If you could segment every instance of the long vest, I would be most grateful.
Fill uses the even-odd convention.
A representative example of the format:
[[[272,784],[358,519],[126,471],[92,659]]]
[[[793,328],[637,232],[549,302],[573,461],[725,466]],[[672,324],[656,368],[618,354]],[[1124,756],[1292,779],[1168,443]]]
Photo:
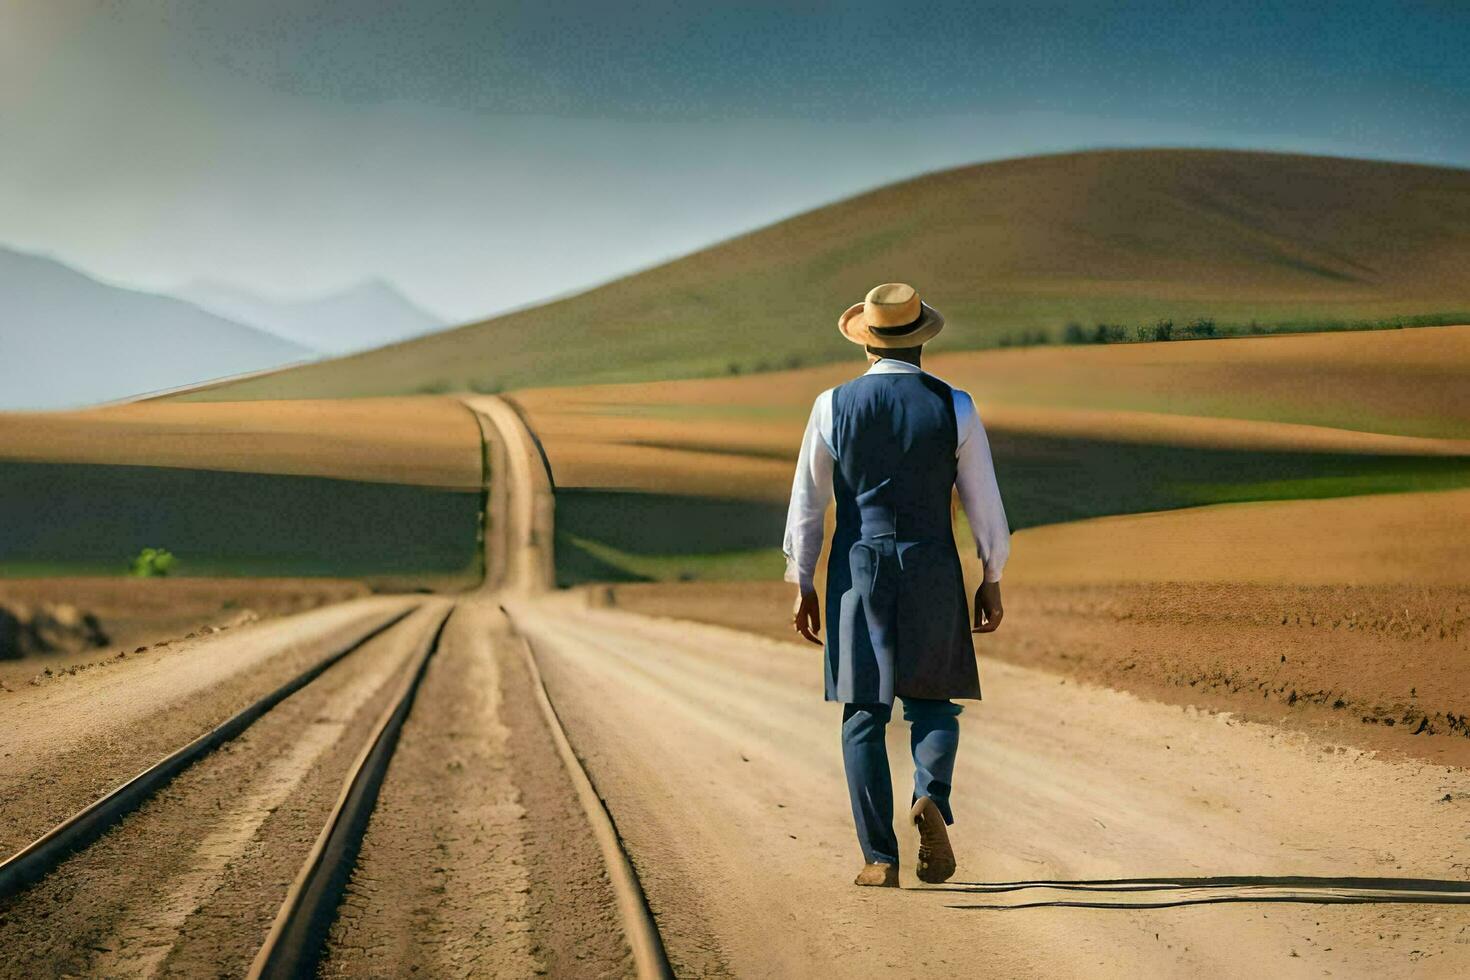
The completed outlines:
[[[895,696],[933,699],[979,699],[981,694],[963,580],[951,522],[951,496],[956,477],[957,424],[951,387],[928,374],[914,373],[864,375],[834,389],[832,404],[836,526],[829,553],[827,586],[826,699],[850,703],[892,703]]]

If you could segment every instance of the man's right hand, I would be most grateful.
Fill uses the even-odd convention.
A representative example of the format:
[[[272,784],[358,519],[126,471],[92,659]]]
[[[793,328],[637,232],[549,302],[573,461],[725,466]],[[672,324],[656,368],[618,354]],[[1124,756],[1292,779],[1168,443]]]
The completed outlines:
[[[971,633],[987,633],[995,631],[999,626],[1003,617],[1003,611],[1000,586],[1000,582],[983,582],[976,591],[974,599],[974,621]]]
[[[814,644],[821,645],[822,641],[818,635],[821,629],[821,618],[819,601],[815,591],[808,592],[799,590],[793,610],[793,624],[795,631]]]

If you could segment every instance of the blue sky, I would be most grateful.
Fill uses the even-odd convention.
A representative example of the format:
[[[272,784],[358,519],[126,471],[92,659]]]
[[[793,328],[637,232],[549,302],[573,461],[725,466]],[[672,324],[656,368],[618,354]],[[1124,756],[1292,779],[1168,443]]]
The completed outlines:
[[[0,243],[57,256],[107,280],[165,290],[197,277],[230,281],[276,298],[306,297],[378,274],[447,319],[471,319],[595,283],[772,220],[903,176],[984,159],[1098,146],[1188,145],[1265,148],[1470,166],[1470,5],[1453,3],[1165,4],[599,3],[327,0],[0,0]]]

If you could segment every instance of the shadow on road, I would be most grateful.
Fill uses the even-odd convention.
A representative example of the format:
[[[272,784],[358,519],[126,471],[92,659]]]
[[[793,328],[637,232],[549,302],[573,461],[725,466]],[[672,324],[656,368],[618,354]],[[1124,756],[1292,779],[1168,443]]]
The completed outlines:
[[[1000,910],[1033,908],[1150,909],[1210,904],[1261,902],[1322,904],[1418,903],[1435,904],[1470,904],[1470,881],[1410,878],[1321,877],[1302,876],[1214,876],[1079,880],[1046,880],[1003,882],[956,882],[924,890],[986,895],[1009,895],[1018,900],[981,904],[953,904],[946,907],[959,909]],[[1044,892],[1087,893],[1089,898],[1041,896]],[[1140,901],[1129,896],[1144,895]]]

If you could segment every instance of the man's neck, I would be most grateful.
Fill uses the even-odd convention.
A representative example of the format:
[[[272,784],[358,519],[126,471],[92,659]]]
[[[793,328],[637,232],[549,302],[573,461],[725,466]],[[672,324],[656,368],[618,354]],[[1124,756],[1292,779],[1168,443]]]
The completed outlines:
[[[896,352],[880,355],[869,355],[870,363],[876,364],[880,360],[892,360],[910,364],[916,367],[921,367],[921,354],[917,352],[911,355],[906,352],[903,353]]]

